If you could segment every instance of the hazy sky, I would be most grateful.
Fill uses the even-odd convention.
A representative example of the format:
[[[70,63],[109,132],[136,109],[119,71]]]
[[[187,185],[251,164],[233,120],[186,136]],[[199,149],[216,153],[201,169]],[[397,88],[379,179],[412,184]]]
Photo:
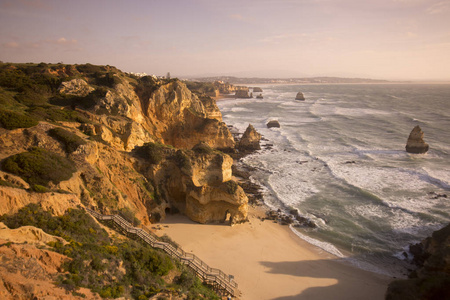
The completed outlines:
[[[141,72],[163,75],[170,71],[174,76],[216,74],[266,77],[271,76],[351,76],[392,79],[427,79],[450,80],[450,0],[211,0],[70,0],[0,0],[0,60],[7,62],[50,62],[108,64],[116,66],[124,71]]]

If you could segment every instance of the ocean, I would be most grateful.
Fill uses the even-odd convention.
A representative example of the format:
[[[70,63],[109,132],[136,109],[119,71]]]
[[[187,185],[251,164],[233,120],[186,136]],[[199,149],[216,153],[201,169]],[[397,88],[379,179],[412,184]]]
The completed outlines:
[[[243,133],[250,123],[266,139],[261,142],[263,149],[242,159],[241,163],[255,168],[250,179],[263,187],[265,204],[272,208],[285,210],[295,208],[315,222],[319,228],[291,228],[299,237],[362,268],[392,276],[401,276],[406,273],[403,253],[411,243],[416,243],[450,222],[450,85],[388,84],[326,84],[320,85],[262,85],[264,99],[228,99],[217,101],[225,123],[233,126]],[[404,150],[410,131],[418,124],[425,133],[424,140],[431,146],[427,154],[409,154]],[[267,128],[266,123],[271,120],[279,120],[281,128]],[[305,95],[306,101],[295,101],[295,95],[300,91]]]

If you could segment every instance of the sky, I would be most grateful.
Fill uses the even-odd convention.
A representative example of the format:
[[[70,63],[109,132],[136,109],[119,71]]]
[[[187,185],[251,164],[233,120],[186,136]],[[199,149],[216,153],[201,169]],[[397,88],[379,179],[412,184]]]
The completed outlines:
[[[168,72],[178,77],[195,76],[224,75],[247,77],[300,77],[323,76],[358,77],[394,80],[450,80],[450,0],[191,0],[0,0],[0,60],[4,62],[39,62],[75,64],[86,63],[115,66],[126,72],[144,72],[148,74],[164,75]]]

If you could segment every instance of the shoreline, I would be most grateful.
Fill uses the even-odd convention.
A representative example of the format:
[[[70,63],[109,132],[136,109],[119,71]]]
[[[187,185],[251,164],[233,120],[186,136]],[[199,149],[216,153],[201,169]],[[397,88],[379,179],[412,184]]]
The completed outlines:
[[[270,220],[262,220],[265,215],[265,207],[260,206],[256,207],[249,206],[249,222],[232,226],[221,224],[198,224],[179,214],[175,215],[168,215],[156,232],[160,236],[166,234],[180,245],[185,251],[195,253],[211,267],[220,269],[226,273],[233,275],[242,293],[241,299],[250,300],[275,299],[279,300],[302,299],[383,299],[389,283],[393,278],[361,269],[301,239],[287,226],[283,226]]]

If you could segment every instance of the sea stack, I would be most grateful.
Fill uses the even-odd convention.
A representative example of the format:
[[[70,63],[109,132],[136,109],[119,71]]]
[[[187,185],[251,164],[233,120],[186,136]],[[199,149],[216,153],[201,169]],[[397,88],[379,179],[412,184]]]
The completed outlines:
[[[295,100],[303,100],[301,101],[305,100],[304,96],[302,92],[298,92],[296,96]]]
[[[266,124],[268,128],[277,127],[279,128],[280,127],[280,123],[276,120],[272,120],[270,121]]]
[[[238,145],[239,150],[249,151],[260,150],[260,142],[261,136],[255,129],[251,124],[249,124]]]
[[[235,94],[235,98],[252,98],[252,92],[249,96],[249,92],[248,89],[240,89],[242,90],[237,90]]]
[[[424,134],[419,125],[416,125],[411,132],[407,141],[406,147],[406,151],[409,153],[420,154],[426,153],[429,149],[429,145],[428,144],[424,142],[423,138]]]
[[[253,87],[253,92],[257,92],[261,93],[264,91],[259,87]]]

